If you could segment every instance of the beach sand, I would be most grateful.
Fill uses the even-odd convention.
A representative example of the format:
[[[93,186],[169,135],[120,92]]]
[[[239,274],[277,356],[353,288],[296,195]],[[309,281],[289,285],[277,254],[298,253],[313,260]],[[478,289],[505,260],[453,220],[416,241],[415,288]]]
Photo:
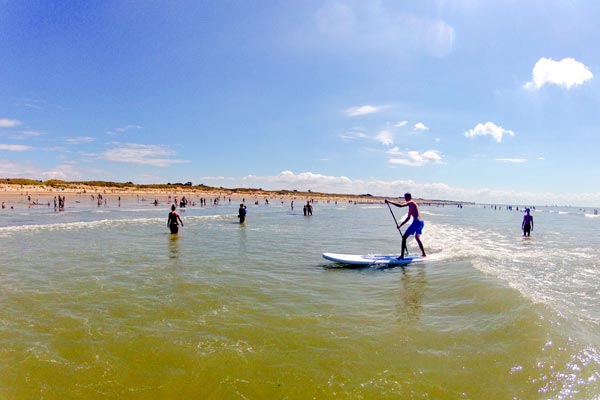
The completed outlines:
[[[175,186],[171,188],[127,188],[104,186],[82,185],[59,187],[40,185],[0,184],[0,202],[4,202],[5,208],[54,207],[54,197],[65,196],[65,207],[76,207],[81,204],[86,205],[97,203],[98,195],[102,195],[102,202],[109,206],[117,206],[120,200],[123,205],[141,201],[151,203],[156,200],[160,206],[169,203],[172,198],[180,199],[185,196],[190,205],[199,204],[199,199],[203,198],[212,204],[213,199],[226,200],[230,199],[235,202],[264,203],[267,199],[270,203],[277,202],[288,203],[292,201],[299,205],[307,201],[322,202],[336,202],[370,204],[381,204],[385,198],[367,195],[359,195],[280,191],[268,191],[257,189],[237,189]],[[459,202],[419,199],[414,199],[419,203],[455,205]]]

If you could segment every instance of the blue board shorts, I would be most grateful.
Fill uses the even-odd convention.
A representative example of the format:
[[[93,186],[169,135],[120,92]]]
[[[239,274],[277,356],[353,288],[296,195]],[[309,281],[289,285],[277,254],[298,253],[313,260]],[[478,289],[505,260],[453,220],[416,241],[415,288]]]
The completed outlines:
[[[409,226],[405,232],[405,234],[410,235],[408,236],[415,234],[422,234],[422,232],[424,225],[424,221],[420,220],[413,220],[412,224]]]

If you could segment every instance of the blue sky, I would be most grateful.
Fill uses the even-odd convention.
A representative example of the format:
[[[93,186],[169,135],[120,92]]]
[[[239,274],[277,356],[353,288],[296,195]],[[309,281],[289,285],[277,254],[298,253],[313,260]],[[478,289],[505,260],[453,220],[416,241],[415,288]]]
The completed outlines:
[[[3,0],[0,9],[0,177],[27,177],[37,179],[132,181],[136,183],[192,182],[216,186],[306,190],[396,196],[410,190],[416,197],[527,204],[563,204],[600,206],[599,143],[600,3],[585,1],[472,1],[228,1],[68,2]]]

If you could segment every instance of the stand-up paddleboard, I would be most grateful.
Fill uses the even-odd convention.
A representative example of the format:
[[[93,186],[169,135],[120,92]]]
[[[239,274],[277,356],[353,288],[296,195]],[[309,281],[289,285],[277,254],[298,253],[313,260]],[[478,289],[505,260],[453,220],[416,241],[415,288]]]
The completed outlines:
[[[324,253],[322,258],[341,264],[359,266],[368,266],[372,265],[381,266],[396,266],[409,265],[407,264],[422,262],[428,259],[428,257],[416,256],[406,256],[402,259],[398,259],[398,255],[358,255],[346,254]]]

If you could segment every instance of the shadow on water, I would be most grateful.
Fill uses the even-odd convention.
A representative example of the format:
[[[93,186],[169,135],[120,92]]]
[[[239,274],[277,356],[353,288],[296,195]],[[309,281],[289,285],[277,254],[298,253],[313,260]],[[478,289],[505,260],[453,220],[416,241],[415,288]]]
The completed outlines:
[[[180,253],[180,247],[179,234],[168,234],[168,244],[169,258],[174,259],[179,259]]]
[[[426,281],[426,277],[425,268],[421,267],[414,269],[402,266],[402,274],[401,278],[402,288],[400,292],[401,300],[402,300],[398,305],[399,318],[403,320],[406,319],[415,321],[419,320],[422,313],[422,302],[425,291]]]

